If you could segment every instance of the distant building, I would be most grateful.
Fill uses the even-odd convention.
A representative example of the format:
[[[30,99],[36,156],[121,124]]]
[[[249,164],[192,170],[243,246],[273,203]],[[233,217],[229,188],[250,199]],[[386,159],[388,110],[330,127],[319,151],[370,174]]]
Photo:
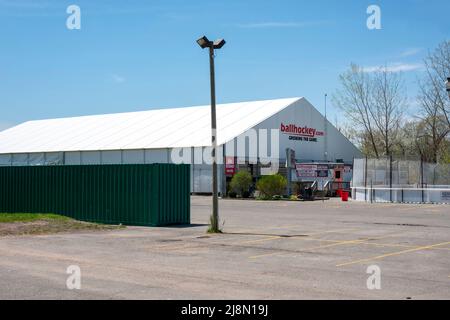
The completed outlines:
[[[191,173],[191,192],[204,193],[211,192],[212,185],[211,165],[197,161],[207,147],[211,145],[210,106],[152,110],[135,112],[43,120],[26,122],[10,129],[0,132],[0,166],[111,164],[174,163],[172,151],[176,148],[183,148],[190,151]],[[226,179],[238,168],[247,168],[257,178],[261,173],[261,163],[264,158],[280,162],[280,173],[285,170],[287,148],[295,151],[295,159],[299,162],[343,162],[351,165],[353,158],[362,157],[361,152],[328,121],[304,98],[291,98],[272,100],[223,104],[217,106],[218,144],[221,150],[219,170],[220,191],[224,192]],[[274,153],[270,134],[272,129],[279,129],[278,150]],[[238,160],[233,160],[237,153],[238,140],[245,141],[245,155]],[[267,152],[262,152],[260,144],[266,131]],[[257,150],[257,157],[252,155],[251,150]],[[257,141],[250,140],[257,132]]]

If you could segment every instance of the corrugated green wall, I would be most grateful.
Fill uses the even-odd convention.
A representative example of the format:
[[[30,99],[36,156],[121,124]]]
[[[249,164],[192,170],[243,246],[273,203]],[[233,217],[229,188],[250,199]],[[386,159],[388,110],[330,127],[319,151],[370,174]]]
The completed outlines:
[[[190,170],[189,165],[156,164],[146,165],[93,165],[71,166],[42,166],[0,167],[0,212],[17,213],[55,213],[71,217],[79,220],[111,224],[119,224],[145,226],[158,226],[174,224],[190,224]]]

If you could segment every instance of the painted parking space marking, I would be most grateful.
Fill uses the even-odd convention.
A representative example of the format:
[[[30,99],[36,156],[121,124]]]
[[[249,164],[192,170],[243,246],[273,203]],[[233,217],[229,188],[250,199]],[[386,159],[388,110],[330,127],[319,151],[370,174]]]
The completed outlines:
[[[275,240],[283,238],[284,237],[278,236],[270,236],[272,237],[268,237],[261,239],[253,240],[243,241],[235,243],[234,243],[235,245],[246,244],[256,243],[268,241]]]
[[[379,240],[383,239],[397,236],[403,233],[395,233],[393,234],[389,234],[384,236],[376,237],[370,237],[362,239],[346,240],[329,244],[313,247],[303,249],[298,253],[304,252],[323,249],[333,247],[347,245],[352,245],[365,243],[366,241],[375,240]],[[286,253],[282,252],[271,252],[273,253],[262,254],[260,255],[250,256],[249,259],[254,259],[271,256],[280,255],[286,255]],[[294,253],[289,253],[289,255],[293,254]]]
[[[362,263],[383,259],[387,257],[395,256],[412,252],[420,251],[430,249],[450,244],[450,242],[443,242],[445,243],[441,243],[432,245],[417,247],[410,249],[386,254],[377,256],[364,259],[361,259],[340,264],[336,265],[338,267],[346,266],[356,264]]]
[[[401,234],[397,233],[393,233],[395,234],[384,235],[386,236],[374,237],[370,237],[362,239],[348,240],[346,240],[332,244],[319,246],[310,248],[308,249],[303,249],[306,250],[313,250],[337,246],[351,244],[356,244],[365,243],[366,241],[375,240],[379,240],[387,238],[394,237]]]
[[[344,229],[340,229],[334,230],[324,231],[312,233],[305,234],[308,236],[312,236],[324,234],[335,233],[340,233],[345,232],[361,230],[358,228],[348,228]]]
[[[269,228],[269,229],[273,230],[272,229],[276,230],[281,229],[292,229],[300,227],[300,228],[304,226],[298,225],[285,225],[283,226],[277,226]]]
[[[270,236],[266,238],[254,240],[248,240],[234,243],[235,245],[248,244],[254,243],[263,242],[274,240],[285,239],[302,239],[306,237],[317,235],[333,233],[339,233],[347,231],[355,231],[360,229],[352,228],[347,228],[345,229],[341,229],[329,230],[311,233],[307,233],[300,235],[284,235],[282,236],[278,235]]]
[[[416,248],[419,246],[406,245],[396,244],[386,243],[388,244],[382,243],[372,243],[366,242],[362,244],[368,245],[384,247],[392,247],[407,248],[411,249]],[[450,251],[450,248],[432,247],[434,248],[429,248],[430,250],[445,251]]]

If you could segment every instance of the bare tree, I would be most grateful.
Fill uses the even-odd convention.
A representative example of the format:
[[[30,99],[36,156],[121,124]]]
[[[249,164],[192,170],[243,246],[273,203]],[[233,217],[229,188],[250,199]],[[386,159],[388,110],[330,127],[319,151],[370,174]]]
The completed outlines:
[[[355,64],[351,64],[350,70],[340,75],[341,88],[333,97],[333,101],[340,109],[344,111],[347,120],[351,121],[355,127],[358,127],[365,132],[375,156],[379,158],[379,152],[375,137],[375,126],[373,118],[373,110],[374,106],[372,90],[373,88],[373,82],[370,76],[360,67]]]
[[[418,144],[418,121],[413,120],[405,121],[405,122],[402,126],[394,146],[394,153],[399,156],[406,159],[411,158],[416,159],[418,155],[422,155],[421,148],[417,148],[422,146]]]
[[[426,99],[428,104],[435,104],[434,108],[438,108],[448,127],[450,127],[450,101],[444,84],[448,77],[450,77],[450,40],[442,42],[433,52],[431,52],[425,60],[426,74],[426,78],[421,83],[421,100]]]
[[[438,117],[434,115],[429,115],[428,117],[421,121],[417,123],[416,139],[416,143],[417,149],[422,159],[428,162],[437,163],[439,159],[439,155],[441,151],[447,135],[450,132],[446,124],[443,119]]]
[[[383,143],[384,155],[391,155],[391,150],[394,143],[396,143],[402,121],[404,111],[406,108],[406,97],[404,93],[405,91],[401,75],[397,73],[390,72],[387,67],[383,67],[373,74],[374,89],[374,107],[373,116],[375,125]]]
[[[445,81],[450,75],[450,40],[440,44],[436,50],[428,55],[425,60],[426,74],[425,78],[419,82],[419,95],[418,100],[420,104],[419,116],[420,120],[417,127],[418,148],[421,154],[430,161],[437,162],[439,153],[444,143],[446,138],[450,133],[450,123],[449,119],[450,113],[450,102],[444,85]]]
[[[419,82],[419,90],[418,101],[420,106],[414,121],[406,122],[403,116],[406,110],[406,92],[401,74],[392,72],[386,67],[382,67],[375,71],[366,70],[354,64],[344,73],[340,77],[341,87],[333,97],[334,103],[345,113],[347,124],[343,131],[352,141],[357,142],[365,154],[378,157],[384,155],[420,156],[430,162],[435,162],[450,158],[450,100],[445,89],[445,81],[450,75],[450,40],[441,43],[424,61],[425,69],[424,77]]]
[[[346,117],[354,128],[359,129],[359,137],[363,151],[367,154],[378,157],[381,155],[391,155],[393,145],[396,141],[402,119],[403,112],[406,107],[403,82],[401,75],[396,73],[390,72],[387,67],[382,67],[378,70],[374,72],[367,72],[359,66],[352,64],[350,69],[340,76],[341,88],[333,97],[334,103],[345,113]]]

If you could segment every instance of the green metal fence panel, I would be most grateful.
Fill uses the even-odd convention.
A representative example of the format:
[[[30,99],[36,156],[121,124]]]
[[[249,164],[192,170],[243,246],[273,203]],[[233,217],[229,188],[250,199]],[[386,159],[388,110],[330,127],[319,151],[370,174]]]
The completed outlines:
[[[0,167],[0,212],[7,213],[54,213],[64,215],[78,220],[110,224],[118,224],[144,226],[158,226],[190,223],[190,165],[157,164],[138,165],[95,165],[73,166],[42,166]]]

